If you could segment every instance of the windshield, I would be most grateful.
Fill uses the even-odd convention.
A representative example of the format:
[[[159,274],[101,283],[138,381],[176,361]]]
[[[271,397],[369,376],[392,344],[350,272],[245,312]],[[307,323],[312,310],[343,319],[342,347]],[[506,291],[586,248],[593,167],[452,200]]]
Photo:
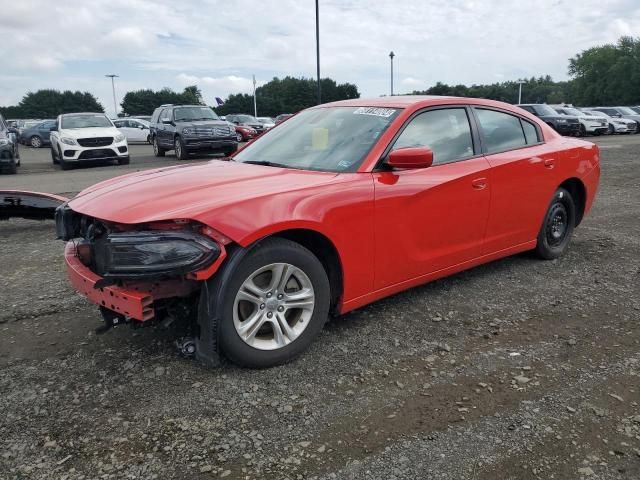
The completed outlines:
[[[272,118],[266,117],[259,117],[258,120],[259,122],[264,124],[267,123],[274,123],[274,121]]]
[[[617,110],[621,113],[625,115],[637,115],[637,113],[631,109],[627,107],[617,107]]]
[[[184,107],[176,108],[174,112],[174,118],[176,122],[183,121],[210,120],[219,120],[218,116],[211,108],[202,106],[204,107]]]
[[[61,129],[91,128],[100,127],[111,127],[113,126],[110,120],[105,115],[98,114],[94,115],[87,115],[65,116],[62,117]]]
[[[534,109],[538,115],[545,116],[557,116],[558,114],[557,112],[547,105],[545,104],[541,104],[543,105],[537,105],[533,106]]]
[[[246,147],[233,157],[236,161],[271,165],[299,169],[336,172],[355,172],[367,154],[398,113],[398,109],[370,107],[331,107],[310,109],[302,112],[277,128],[271,130]]]
[[[603,112],[597,111],[587,111],[589,112],[585,112],[589,115],[604,118],[610,119],[613,117],[611,117],[607,114]]]

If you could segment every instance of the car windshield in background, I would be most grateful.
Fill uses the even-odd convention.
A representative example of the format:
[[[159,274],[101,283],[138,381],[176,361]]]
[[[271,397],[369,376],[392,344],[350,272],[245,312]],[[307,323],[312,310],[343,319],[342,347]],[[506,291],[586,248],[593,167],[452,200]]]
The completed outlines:
[[[617,107],[617,110],[621,113],[625,115],[637,115],[637,112],[633,111],[631,108],[625,107]]]
[[[239,115],[236,117],[238,122],[243,123],[261,123],[255,117],[248,115]]]
[[[62,119],[61,128],[64,129],[90,128],[103,127],[111,127],[113,126],[110,120],[105,115],[78,115],[76,116],[63,116]]]
[[[534,109],[538,115],[547,116],[556,116],[559,114],[553,109],[547,105],[536,105],[535,104]]]
[[[211,108],[207,107],[181,107],[175,109],[174,114],[175,121],[187,121],[210,120],[219,120],[218,116]]]
[[[398,113],[399,109],[370,107],[329,107],[305,110],[269,133],[250,144],[233,157],[235,161],[268,165],[299,169],[336,172],[355,172],[367,154]]]

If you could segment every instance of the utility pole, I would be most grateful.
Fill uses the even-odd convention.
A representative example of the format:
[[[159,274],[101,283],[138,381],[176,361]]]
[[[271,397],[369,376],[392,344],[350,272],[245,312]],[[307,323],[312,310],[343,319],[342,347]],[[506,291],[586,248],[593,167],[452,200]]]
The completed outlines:
[[[113,97],[114,109],[115,118],[118,118],[118,113],[116,100],[115,87],[114,78],[118,78],[119,76],[115,74],[107,74],[109,75],[105,75],[105,77],[111,78],[112,88]]]
[[[394,95],[393,84],[394,77],[393,72],[393,59],[395,55],[393,51],[391,51],[389,55],[390,59],[390,93],[392,97]]]
[[[254,113],[254,117],[258,118],[257,117],[257,111],[256,92],[256,82],[255,75],[253,75],[253,93]]]
[[[522,84],[526,82],[525,81],[520,79],[519,81],[518,79],[519,89],[518,100],[518,104],[521,104],[522,102]]]
[[[321,104],[321,94],[320,71],[320,58],[319,35],[319,3],[318,5],[319,0],[316,0],[315,3],[316,25],[316,42],[317,76],[317,104]]]

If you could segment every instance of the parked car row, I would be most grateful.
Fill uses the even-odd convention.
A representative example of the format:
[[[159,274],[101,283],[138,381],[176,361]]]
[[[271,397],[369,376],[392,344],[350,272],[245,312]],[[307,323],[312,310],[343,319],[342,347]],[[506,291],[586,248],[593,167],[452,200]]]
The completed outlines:
[[[577,108],[570,105],[520,104],[519,107],[537,116],[544,121],[562,135],[577,136],[596,135],[622,133],[640,133],[640,107],[585,107]]]

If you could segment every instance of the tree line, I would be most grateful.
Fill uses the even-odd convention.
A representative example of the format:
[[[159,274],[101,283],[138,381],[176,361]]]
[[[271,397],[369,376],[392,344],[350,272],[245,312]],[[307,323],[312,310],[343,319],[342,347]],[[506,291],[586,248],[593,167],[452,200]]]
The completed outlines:
[[[617,43],[589,48],[569,60],[568,72],[571,80],[555,82],[550,76],[533,77],[522,81],[522,103],[571,103],[579,106],[602,105],[640,105],[640,39],[626,36],[620,38]],[[17,106],[0,107],[0,112],[7,118],[50,118],[62,113],[85,111],[104,111],[103,107],[90,92],[59,91],[47,89],[27,93]],[[259,115],[272,116],[282,113],[293,113],[317,104],[317,82],[310,78],[296,78],[288,76],[281,79],[277,77],[256,89],[256,102]],[[196,85],[187,87],[181,92],[176,92],[167,87],[157,91],[146,89],[126,93],[121,103],[123,113],[127,115],[150,115],[160,104],[175,103],[204,104],[201,92]],[[439,82],[426,90],[410,92],[414,94],[446,95],[487,98],[513,103],[518,101],[519,84],[515,80],[484,85],[449,85]],[[321,80],[322,103],[360,97],[356,84],[348,83],[338,84],[334,79],[325,78]],[[213,106],[220,115],[232,113],[253,113],[253,95],[239,93],[229,95],[222,106]]]

